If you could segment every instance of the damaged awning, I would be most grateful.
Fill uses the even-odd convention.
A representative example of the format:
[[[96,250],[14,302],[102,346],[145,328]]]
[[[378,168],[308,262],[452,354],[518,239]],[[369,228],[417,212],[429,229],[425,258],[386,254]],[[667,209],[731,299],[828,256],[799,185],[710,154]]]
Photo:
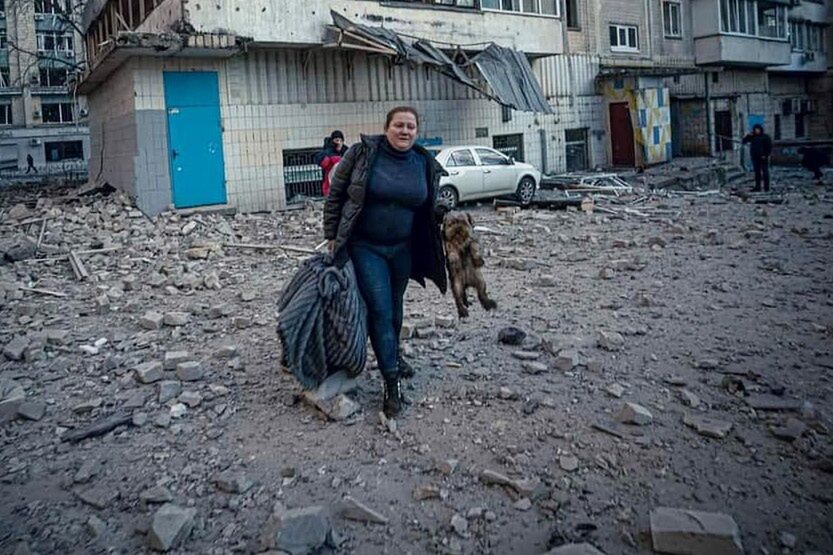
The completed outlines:
[[[521,52],[492,43],[486,49],[470,58],[460,51],[461,62],[455,61],[451,57],[428,41],[420,39],[410,40],[386,28],[365,26],[353,22],[331,10],[334,25],[328,28],[329,36],[324,46],[358,50],[390,56],[395,64],[407,63],[427,66],[501,104],[519,111],[546,113],[553,113],[525,55]]]

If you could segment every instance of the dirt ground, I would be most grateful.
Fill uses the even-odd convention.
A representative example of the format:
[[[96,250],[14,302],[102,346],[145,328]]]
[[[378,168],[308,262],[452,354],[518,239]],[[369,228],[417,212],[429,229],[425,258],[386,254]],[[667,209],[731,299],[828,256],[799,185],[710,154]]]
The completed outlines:
[[[452,298],[412,284],[406,298],[407,352],[418,373],[405,389],[413,403],[392,428],[380,422],[381,384],[377,371],[368,367],[351,395],[361,410],[343,422],[330,421],[301,399],[296,379],[279,368],[275,305],[280,291],[306,254],[228,246],[232,244],[315,246],[320,242],[320,206],[276,215],[163,215],[150,222],[114,195],[85,197],[66,204],[25,191],[2,193],[3,240],[40,236],[41,222],[17,223],[46,215],[40,258],[0,265],[0,396],[6,396],[0,431],[0,553],[135,553],[149,550],[153,518],[163,501],[194,510],[192,531],[177,539],[175,553],[249,553],[267,549],[271,515],[312,506],[335,507],[347,495],[384,516],[385,524],[333,517],[340,553],[452,553],[539,554],[565,543],[590,543],[606,554],[652,552],[649,513],[660,506],[724,513],[736,520],[745,553],[833,553],[833,446],[830,436],[833,389],[833,193],[802,183],[794,172],[779,173],[783,204],[755,204],[727,194],[696,196],[654,195],[632,205],[606,204],[608,212],[531,210],[499,213],[487,206],[469,206],[488,257],[484,275],[500,309],[489,314],[476,305],[469,320],[457,322]],[[128,414],[125,424],[101,436],[70,442],[67,435],[112,414]],[[201,379],[180,382],[172,354],[169,369],[152,368],[175,350],[201,363]],[[121,249],[80,255],[90,277],[79,281],[61,251],[111,248]],[[624,403],[637,403],[651,415],[642,426],[619,422]],[[528,334],[522,346],[501,345],[498,332],[511,325]],[[530,487],[488,485],[483,471],[492,471]],[[150,310],[166,316],[160,328],[142,320]],[[150,373],[141,384],[137,366]],[[160,403],[163,386],[174,392]]]

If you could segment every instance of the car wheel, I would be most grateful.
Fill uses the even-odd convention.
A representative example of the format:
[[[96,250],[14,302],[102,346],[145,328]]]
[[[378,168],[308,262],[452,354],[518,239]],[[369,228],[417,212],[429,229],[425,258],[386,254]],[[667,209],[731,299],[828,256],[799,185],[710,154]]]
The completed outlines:
[[[459,197],[457,192],[454,187],[447,185],[440,188],[439,193],[439,202],[447,206],[450,211],[456,208],[459,201]]]
[[[520,182],[517,189],[516,196],[522,206],[529,206],[534,198],[536,189],[536,185],[535,181],[532,177],[526,176]]]

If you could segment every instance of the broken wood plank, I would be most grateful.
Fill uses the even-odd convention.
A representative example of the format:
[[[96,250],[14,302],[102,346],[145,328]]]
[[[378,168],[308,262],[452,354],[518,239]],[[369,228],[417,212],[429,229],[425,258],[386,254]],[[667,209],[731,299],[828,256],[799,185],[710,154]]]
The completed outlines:
[[[78,280],[82,281],[89,278],[89,273],[81,260],[77,254],[71,250],[68,256],[71,266]]]
[[[116,413],[99,420],[84,428],[65,433],[61,438],[62,441],[75,443],[84,439],[100,436],[105,434],[122,425],[132,424],[132,415],[120,413]]]
[[[85,255],[106,253],[120,250],[124,247],[119,246],[77,251],[71,251],[78,255]],[[30,262],[46,262],[66,260],[70,254],[61,254],[63,255],[45,258],[33,259],[29,259]]]
[[[36,253],[40,250],[43,240],[45,232],[48,219],[49,218],[44,218],[42,223],[41,228],[37,242],[36,247]]]
[[[62,298],[66,298],[68,295],[63,293],[42,289],[38,288],[34,288],[20,287],[19,290],[23,291],[42,295],[51,296]]]
[[[223,243],[223,247],[259,250],[284,250],[290,252],[294,252],[308,254],[316,254],[319,252],[309,248],[285,245],[248,244],[244,243]]]

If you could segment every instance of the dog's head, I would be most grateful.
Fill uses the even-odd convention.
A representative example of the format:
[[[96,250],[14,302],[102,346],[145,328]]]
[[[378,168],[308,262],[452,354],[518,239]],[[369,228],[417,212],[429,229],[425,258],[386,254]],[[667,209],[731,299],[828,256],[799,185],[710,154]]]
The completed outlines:
[[[446,241],[454,243],[462,243],[473,236],[474,226],[471,216],[467,213],[453,211],[447,213],[444,218],[443,225],[443,231]]]

